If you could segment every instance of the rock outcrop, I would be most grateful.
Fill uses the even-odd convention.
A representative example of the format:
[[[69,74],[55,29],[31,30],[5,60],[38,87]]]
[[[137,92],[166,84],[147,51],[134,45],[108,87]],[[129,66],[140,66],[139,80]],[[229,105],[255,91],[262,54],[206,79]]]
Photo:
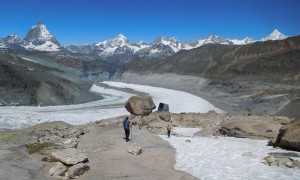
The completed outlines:
[[[273,138],[276,134],[281,126],[281,124],[273,124],[266,122],[251,120],[253,121],[248,120],[246,121],[231,121],[224,124],[221,127],[218,131],[223,135],[234,137],[239,137],[241,138],[255,136],[260,137]]]
[[[300,151],[300,118],[299,118],[292,121],[288,124],[282,127],[279,131],[279,133],[275,141],[273,141],[273,146],[278,146],[282,148],[287,149],[293,150]]]
[[[57,151],[51,153],[52,158],[54,158],[54,159],[64,163],[65,164],[70,165],[74,165],[83,162],[87,162],[88,160],[87,154],[84,152],[78,150],[74,148],[70,148],[66,149]]]
[[[271,139],[277,136],[278,133],[280,128],[285,124],[289,123],[291,120],[288,118],[279,116],[275,117],[269,116],[226,116],[222,118],[223,120],[220,124],[212,128],[212,135],[220,135],[233,137],[244,138],[267,139]]]
[[[126,110],[132,114],[138,116],[145,116],[149,115],[152,111],[152,110],[156,108],[156,107],[151,97],[147,96],[133,96],[129,98],[125,105]]]

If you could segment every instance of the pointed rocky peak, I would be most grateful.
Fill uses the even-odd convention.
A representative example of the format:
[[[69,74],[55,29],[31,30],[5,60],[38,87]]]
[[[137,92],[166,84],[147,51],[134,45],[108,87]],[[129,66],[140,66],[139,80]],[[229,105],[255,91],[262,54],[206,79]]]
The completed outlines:
[[[163,36],[161,36],[157,37],[154,41],[154,43],[160,43],[165,45],[169,45],[173,43],[178,43],[178,41],[175,37],[169,38],[167,38]]]
[[[219,43],[220,42],[222,38],[221,38],[214,33],[212,35],[211,33],[208,37],[207,35],[206,41],[213,43]]]
[[[38,22],[38,24],[34,26],[33,25],[31,29],[28,33],[24,40],[30,42],[35,41],[37,39],[46,41],[48,40],[52,40],[54,37],[48,30],[45,25],[41,22]]]
[[[97,44],[102,44],[107,45],[113,47],[118,46],[122,46],[129,42],[128,38],[122,34],[117,35],[114,39],[103,41],[105,42],[99,43]]]
[[[129,41],[127,37],[122,34],[117,35],[119,36],[115,36],[117,37],[112,40],[117,41],[123,43],[128,43]]]
[[[251,37],[247,37],[244,39],[242,40],[246,43],[244,44],[248,44],[256,41]]]
[[[126,39],[127,41],[127,37],[122,34],[118,34],[120,35],[116,36],[116,39]]]
[[[40,26],[45,26],[40,20],[37,25]]]
[[[262,41],[275,40],[281,40],[286,38],[289,37],[285,35],[280,32],[279,30],[275,29],[271,34],[264,38],[262,38]]]
[[[209,35],[208,34],[207,39],[214,39],[219,37],[214,33],[213,33]]]
[[[48,30],[46,26],[45,26],[40,20],[36,26],[32,26],[31,30],[29,31],[24,39],[25,42],[27,43],[31,43],[35,45],[36,44],[40,45],[46,42],[47,41],[49,41],[55,44],[60,46],[60,44],[56,39]]]
[[[142,41],[137,42],[138,45],[148,45],[148,43],[142,40]]]
[[[164,37],[160,35],[160,36],[157,37],[154,41],[154,43],[158,43],[162,42],[163,38],[164,39],[166,38]]]
[[[61,45],[56,39],[48,30],[45,25],[41,22],[38,22],[38,24],[32,27],[28,33],[27,34],[23,41],[24,47],[28,49],[31,49],[43,51],[58,51],[61,46]]]
[[[21,39],[17,34],[13,33],[14,34],[9,35],[5,38],[2,40],[6,43],[11,44],[16,44],[21,42],[22,40]]]

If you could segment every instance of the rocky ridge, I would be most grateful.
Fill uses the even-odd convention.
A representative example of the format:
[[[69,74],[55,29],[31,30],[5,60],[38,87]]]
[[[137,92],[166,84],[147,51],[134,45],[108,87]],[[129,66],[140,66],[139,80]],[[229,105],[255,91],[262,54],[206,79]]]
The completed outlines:
[[[120,63],[128,62],[134,56],[138,56],[144,59],[164,59],[176,53],[181,50],[189,50],[208,44],[242,45],[249,44],[258,41],[248,37],[243,40],[220,37],[215,34],[211,34],[204,38],[200,38],[192,41],[181,42],[174,37],[170,38],[160,36],[151,43],[147,43],[143,41],[130,43],[128,38],[121,34],[112,39],[88,45],[70,45],[62,46],[57,40],[54,35],[50,33],[42,22],[38,22],[38,24],[32,27],[23,40],[22,40],[15,34],[10,35],[5,38],[0,38],[0,48],[8,48],[34,51],[57,52],[62,52],[78,56],[86,55],[95,58],[99,58]],[[259,41],[280,40],[288,38],[276,29],[269,35]]]

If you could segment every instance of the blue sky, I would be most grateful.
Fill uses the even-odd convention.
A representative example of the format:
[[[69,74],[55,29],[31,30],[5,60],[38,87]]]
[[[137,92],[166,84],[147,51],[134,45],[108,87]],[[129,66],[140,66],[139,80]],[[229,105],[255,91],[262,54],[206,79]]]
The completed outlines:
[[[157,36],[176,37],[182,41],[205,37],[211,33],[215,33],[220,36],[225,37],[242,39],[248,36],[259,39],[269,34],[276,28],[283,33],[289,36],[300,35],[300,0],[193,0],[150,0],[146,1],[142,0],[10,0],[0,2],[1,11],[0,22],[0,37],[4,37],[15,32],[22,38],[24,38],[29,29],[39,21],[42,21],[47,27],[49,31],[55,35],[59,42],[63,44],[88,44],[113,38],[119,34],[124,34],[132,42],[143,40],[151,43]]]

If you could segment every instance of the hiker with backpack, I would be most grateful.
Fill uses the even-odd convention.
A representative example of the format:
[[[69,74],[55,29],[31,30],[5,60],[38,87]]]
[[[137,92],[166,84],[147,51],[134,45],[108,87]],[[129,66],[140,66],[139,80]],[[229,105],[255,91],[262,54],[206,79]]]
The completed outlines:
[[[124,132],[125,130],[125,137],[127,143],[130,139],[129,140],[130,130],[130,120],[129,122],[128,117],[126,117],[123,122]]]
[[[167,130],[168,138],[170,138],[170,135],[172,128],[171,124],[168,124],[167,126]]]

